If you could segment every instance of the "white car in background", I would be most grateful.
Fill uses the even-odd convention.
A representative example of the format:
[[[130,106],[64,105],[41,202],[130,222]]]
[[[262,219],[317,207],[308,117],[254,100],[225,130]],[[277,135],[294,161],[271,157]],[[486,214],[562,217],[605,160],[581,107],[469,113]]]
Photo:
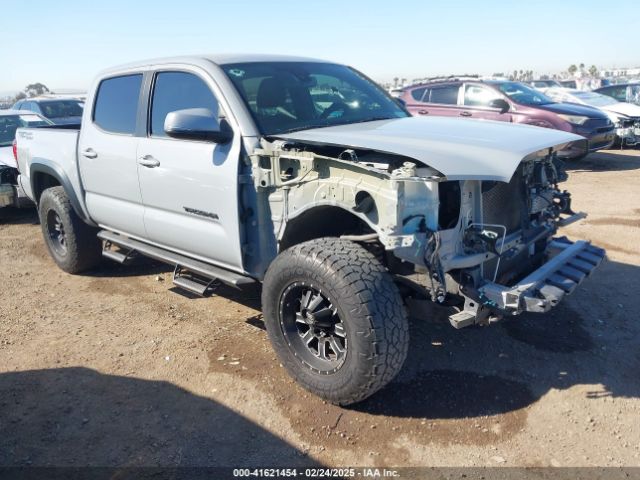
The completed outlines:
[[[546,79],[542,80],[534,80],[525,82],[536,89],[544,93],[551,88],[557,88],[555,87],[561,88],[562,86],[558,81],[550,79]]]
[[[573,103],[591,106],[599,109],[607,114],[616,127],[616,143],[623,147],[640,144],[640,106],[625,102],[620,102],[608,96],[594,92],[565,88],[552,88],[545,91],[546,95],[558,102]]]
[[[18,173],[17,164],[15,155],[14,144],[16,130],[21,127],[37,127],[45,125],[52,125],[52,122],[35,113],[22,111],[10,110],[0,110],[0,208],[8,206],[21,207],[31,204],[31,202],[26,196],[17,181]]]

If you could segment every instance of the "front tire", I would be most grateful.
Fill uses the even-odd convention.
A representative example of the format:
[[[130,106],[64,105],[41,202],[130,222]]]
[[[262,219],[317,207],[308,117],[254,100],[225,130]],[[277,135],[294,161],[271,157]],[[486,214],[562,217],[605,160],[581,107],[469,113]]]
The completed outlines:
[[[272,344],[282,363],[293,378],[307,390],[335,404],[346,405],[358,402],[370,396],[391,381],[400,370],[407,355],[409,340],[407,315],[402,300],[390,274],[374,255],[353,242],[334,238],[323,238],[303,243],[284,251],[271,264],[264,279],[262,301],[266,327]]]
[[[74,274],[87,270],[98,265],[101,259],[102,245],[97,236],[97,230],[83,222],[74,210],[68,197],[63,187],[59,186],[46,189],[42,194],[39,203],[38,211],[42,230],[46,245],[51,256],[59,267],[66,272]]]

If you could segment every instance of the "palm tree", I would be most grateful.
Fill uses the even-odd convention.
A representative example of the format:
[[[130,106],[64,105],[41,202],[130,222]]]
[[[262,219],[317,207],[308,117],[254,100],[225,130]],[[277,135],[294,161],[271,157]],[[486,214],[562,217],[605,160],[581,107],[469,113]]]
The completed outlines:
[[[597,77],[598,75],[598,68],[594,65],[592,65],[589,69],[589,74],[593,77]]]
[[[569,66],[567,70],[569,74],[573,76],[577,72],[578,68],[575,64],[573,64]]]

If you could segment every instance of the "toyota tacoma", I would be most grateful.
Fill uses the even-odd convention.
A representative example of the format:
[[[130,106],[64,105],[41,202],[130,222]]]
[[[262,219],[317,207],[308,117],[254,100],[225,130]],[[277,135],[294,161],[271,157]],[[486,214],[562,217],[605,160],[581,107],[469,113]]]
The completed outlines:
[[[572,211],[570,195],[558,186],[565,176],[557,154],[586,140],[568,132],[500,122],[411,117],[403,105],[358,71],[346,66],[313,59],[254,55],[170,58],[136,63],[101,72],[90,89],[80,128],[18,128],[16,151],[22,188],[37,205],[46,246],[58,267],[75,274],[96,267],[103,256],[126,265],[142,254],[174,265],[173,282],[181,288],[206,296],[221,282],[237,287],[262,282],[262,306],[269,339],[286,369],[305,389],[342,406],[361,401],[388,383],[401,369],[409,347],[407,307],[429,301],[451,309],[450,323],[456,328],[487,324],[522,312],[548,312],[602,261],[605,252],[583,240],[574,242],[556,235],[558,228],[584,216]]]

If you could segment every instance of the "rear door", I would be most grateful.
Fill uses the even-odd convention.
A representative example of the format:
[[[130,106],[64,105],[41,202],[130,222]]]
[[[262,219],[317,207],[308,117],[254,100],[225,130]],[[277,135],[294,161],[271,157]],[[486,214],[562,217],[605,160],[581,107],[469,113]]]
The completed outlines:
[[[407,108],[413,116],[425,116],[429,115],[444,116],[457,116],[461,112],[458,104],[459,98],[460,84],[452,84],[425,86],[412,89],[409,94],[404,96]]]
[[[424,105],[425,115],[448,116],[458,116],[462,113],[459,104],[460,83],[452,83],[452,84],[436,85],[431,87],[426,91],[422,101]]]
[[[460,115],[470,118],[482,119],[498,121],[511,121],[511,115],[509,112],[501,113],[500,109],[496,108],[490,106],[491,100],[505,99],[499,92],[485,85],[474,83],[465,83],[462,98],[463,109],[461,110]]]
[[[81,176],[86,194],[86,204],[93,220],[105,227],[131,236],[144,237],[143,207],[138,178],[138,172],[136,159],[139,137],[135,136],[138,122],[138,109],[142,89],[143,73],[131,73],[103,79],[98,86],[94,97],[90,120],[86,116],[81,129],[78,147],[78,154]]]
[[[242,270],[238,209],[238,167],[241,137],[236,127],[233,139],[224,145],[210,142],[169,138],[164,131],[164,124],[167,114],[173,111],[192,108],[207,108],[220,117],[224,116],[219,89],[206,73],[189,67],[156,71],[150,91],[147,135],[141,138],[137,153],[140,184],[145,208],[144,220],[148,239],[152,242],[171,249],[225,266],[233,270]]]
[[[429,88],[426,86],[419,87],[413,88],[407,93],[409,94],[402,96],[405,101],[406,107],[412,115],[419,116],[428,115],[429,113],[428,109],[423,100],[424,97],[426,97],[428,101],[429,93]]]

